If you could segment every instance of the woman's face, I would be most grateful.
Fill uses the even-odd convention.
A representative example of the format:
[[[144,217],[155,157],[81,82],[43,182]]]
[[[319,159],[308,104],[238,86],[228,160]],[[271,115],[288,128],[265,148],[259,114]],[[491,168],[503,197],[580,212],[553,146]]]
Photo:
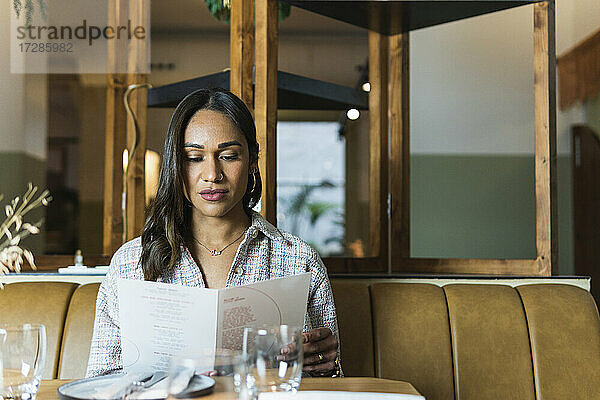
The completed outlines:
[[[194,212],[209,217],[222,217],[226,215],[233,209],[239,207],[243,209],[242,200],[247,189],[249,170],[249,153],[247,141],[241,131],[223,114],[209,110],[199,110],[194,114],[185,130],[183,150],[184,162],[184,171],[186,195],[193,205]]]

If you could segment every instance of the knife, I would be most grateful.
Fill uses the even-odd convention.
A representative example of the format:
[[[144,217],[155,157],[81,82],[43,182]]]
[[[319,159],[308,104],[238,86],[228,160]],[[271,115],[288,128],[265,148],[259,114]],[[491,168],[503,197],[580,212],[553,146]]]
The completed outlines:
[[[146,389],[152,386],[161,381],[167,377],[167,372],[165,371],[156,371],[151,378],[142,385],[141,389]]]

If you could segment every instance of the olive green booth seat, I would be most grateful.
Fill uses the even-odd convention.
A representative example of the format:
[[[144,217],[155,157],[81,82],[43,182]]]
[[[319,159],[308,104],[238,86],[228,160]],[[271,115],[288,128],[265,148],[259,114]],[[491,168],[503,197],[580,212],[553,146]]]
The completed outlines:
[[[94,323],[96,299],[100,283],[92,283],[79,286],[72,295],[68,311],[65,322],[57,378],[64,379],[74,379],[84,377],[87,367],[87,362],[89,355]]]
[[[561,284],[533,284],[514,287],[498,284],[448,284],[441,286],[424,283],[383,282],[379,280],[342,278],[331,280],[337,309],[341,343],[342,365],[346,376],[372,376],[409,382],[429,400],[556,399],[600,399],[600,319],[596,305],[589,292],[576,286]],[[48,349],[46,378],[74,379],[84,377],[93,328],[94,313],[98,284],[32,283],[10,283],[0,293],[0,323],[44,323],[48,328]]]
[[[78,286],[74,283],[58,282],[25,282],[6,284],[0,292],[0,324],[18,325],[27,324],[43,324],[46,328],[46,360],[43,377],[47,379],[56,377],[59,361],[65,321],[72,295]]]
[[[589,292],[576,286],[561,284],[533,284],[514,287],[497,284],[448,284],[442,287],[423,283],[375,283],[371,280],[333,279],[332,284],[337,309],[341,343],[342,364],[346,375],[367,375],[409,382],[429,400],[556,399],[600,399],[600,320],[595,302]]]

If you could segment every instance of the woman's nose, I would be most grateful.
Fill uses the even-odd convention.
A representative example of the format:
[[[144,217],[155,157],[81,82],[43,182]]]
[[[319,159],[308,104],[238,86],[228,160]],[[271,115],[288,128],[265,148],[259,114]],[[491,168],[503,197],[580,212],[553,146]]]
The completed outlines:
[[[202,180],[206,182],[220,182],[223,178],[223,174],[218,164],[217,160],[213,157],[209,157],[204,164],[205,168],[201,177]]]

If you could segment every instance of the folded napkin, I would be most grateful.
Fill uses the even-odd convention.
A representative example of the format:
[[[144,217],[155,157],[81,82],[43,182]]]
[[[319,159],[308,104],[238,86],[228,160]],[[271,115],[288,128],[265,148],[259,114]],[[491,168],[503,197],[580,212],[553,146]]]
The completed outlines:
[[[300,391],[295,393],[285,392],[273,392],[261,393],[258,400],[319,400],[323,399],[330,400],[425,400],[424,396],[406,394],[386,393],[364,392],[329,391],[328,391]]]

